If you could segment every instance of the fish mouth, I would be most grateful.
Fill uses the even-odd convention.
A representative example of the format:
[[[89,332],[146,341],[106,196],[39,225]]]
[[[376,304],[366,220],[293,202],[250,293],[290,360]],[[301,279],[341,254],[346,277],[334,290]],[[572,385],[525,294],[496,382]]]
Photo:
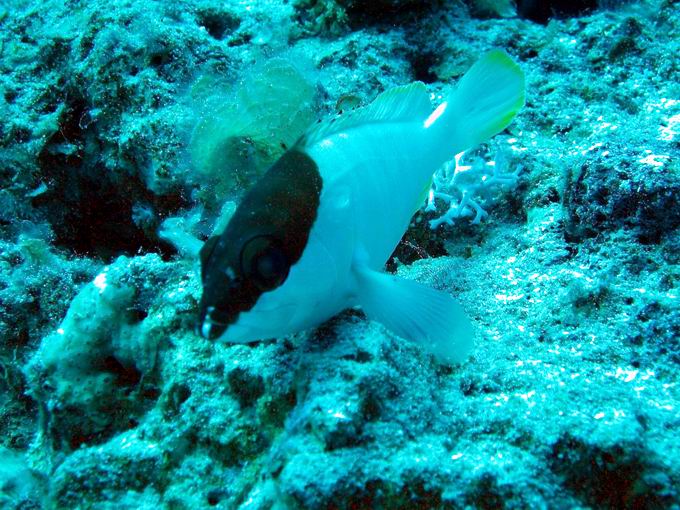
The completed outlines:
[[[293,305],[286,305],[282,306],[275,306],[254,315],[241,313],[232,321],[220,320],[219,312],[212,307],[208,307],[196,325],[196,334],[209,340],[218,340],[225,343],[247,343],[284,336],[291,332],[289,325],[290,318],[294,316],[297,307]],[[271,324],[277,324],[276,330],[272,330]]]
[[[210,340],[215,340],[221,337],[227,329],[229,325],[211,318],[209,314],[206,314],[202,320],[196,326],[196,333],[203,338]]]
[[[250,326],[237,323],[230,323],[228,324],[212,318],[207,314],[201,323],[200,321],[196,327],[196,333],[203,338],[213,341],[217,340],[227,343],[246,343],[261,339],[266,337],[257,334],[258,328],[254,328]]]

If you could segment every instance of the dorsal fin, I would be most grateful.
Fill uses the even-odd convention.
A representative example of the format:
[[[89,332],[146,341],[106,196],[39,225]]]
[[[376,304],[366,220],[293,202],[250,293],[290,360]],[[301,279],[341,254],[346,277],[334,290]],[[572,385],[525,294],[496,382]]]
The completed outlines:
[[[331,118],[320,122],[311,127],[298,141],[295,145],[303,147],[309,146],[335,134],[368,124],[375,124],[406,121],[423,121],[430,115],[432,108],[423,82],[415,82],[408,85],[392,88],[378,95],[372,103],[366,106]]]

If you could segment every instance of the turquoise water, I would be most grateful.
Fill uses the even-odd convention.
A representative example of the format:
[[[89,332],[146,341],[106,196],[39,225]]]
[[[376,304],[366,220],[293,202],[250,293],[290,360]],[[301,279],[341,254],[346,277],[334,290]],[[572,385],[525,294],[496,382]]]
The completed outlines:
[[[673,0],[565,3],[498,0],[390,0],[149,1],[4,1],[0,3],[1,127],[0,188],[0,507],[10,509],[195,509],[680,508],[678,251],[680,247],[680,8]],[[204,288],[199,251],[208,238],[221,234],[266,170],[320,119],[355,119],[381,92],[419,80],[433,110],[452,97],[453,87],[476,61],[493,48],[503,50],[519,65],[525,80],[525,104],[497,135],[456,155],[412,194],[414,217],[385,267],[392,274],[453,296],[471,325],[475,344],[459,363],[447,363],[353,307],[309,329],[243,344],[202,339],[199,311]],[[405,207],[398,181],[365,188],[376,210],[355,219],[359,229],[373,224],[378,240],[384,224]],[[315,306],[291,309],[290,314],[315,314],[336,295],[330,292]],[[276,257],[260,268],[277,282],[284,275]],[[291,196],[308,184],[294,170],[289,178]],[[343,161],[372,172],[359,150]],[[331,274],[328,263],[300,294]],[[397,315],[430,309],[418,300]],[[319,209],[310,195],[297,212]],[[501,82],[493,80],[479,91],[494,92]],[[374,168],[394,166],[386,155]],[[265,292],[261,286],[248,297],[257,300]],[[338,271],[340,282],[354,277]]]

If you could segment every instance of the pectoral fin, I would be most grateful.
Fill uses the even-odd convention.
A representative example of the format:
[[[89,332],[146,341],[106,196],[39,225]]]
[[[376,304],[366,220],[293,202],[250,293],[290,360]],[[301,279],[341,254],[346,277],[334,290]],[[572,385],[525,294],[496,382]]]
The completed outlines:
[[[359,288],[358,301],[369,317],[380,322],[398,335],[421,345],[442,363],[454,363],[463,361],[473,345],[473,329],[461,306],[448,294],[431,288],[418,282],[371,270],[361,265],[355,271]]]

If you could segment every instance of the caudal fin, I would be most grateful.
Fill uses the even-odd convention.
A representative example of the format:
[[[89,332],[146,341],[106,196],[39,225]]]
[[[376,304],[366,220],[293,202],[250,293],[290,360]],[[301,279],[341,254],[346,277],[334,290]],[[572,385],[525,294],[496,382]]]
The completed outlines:
[[[460,305],[449,295],[414,281],[360,267],[356,271],[359,288],[359,300],[362,307],[369,317],[380,322],[399,336],[418,343],[444,363],[453,363],[463,361],[471,349],[473,342],[473,330],[470,322]]]
[[[425,122],[425,126],[432,130],[438,145],[446,149],[449,160],[455,154],[475,146],[506,128],[525,103],[525,81],[522,69],[502,50],[492,50],[486,54],[469,69],[445,103],[439,106]]]

